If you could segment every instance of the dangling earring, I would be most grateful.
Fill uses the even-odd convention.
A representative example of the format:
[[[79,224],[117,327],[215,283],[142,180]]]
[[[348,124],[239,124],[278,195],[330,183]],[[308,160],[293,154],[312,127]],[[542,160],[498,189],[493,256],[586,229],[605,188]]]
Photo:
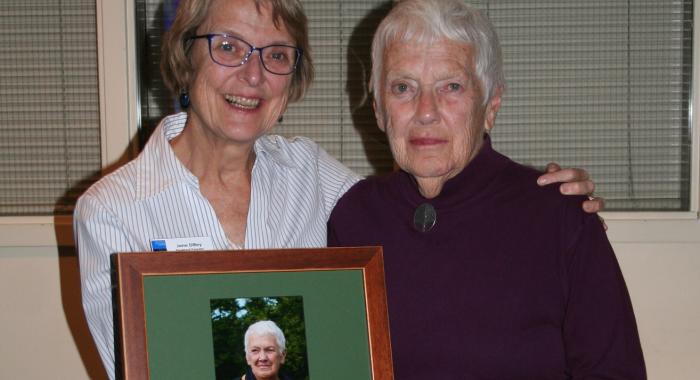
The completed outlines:
[[[186,109],[189,107],[190,103],[190,98],[186,90],[182,89],[179,98],[179,102],[182,109]]]
[[[279,119],[278,117],[278,123],[282,123],[283,121],[283,115],[280,115]]]

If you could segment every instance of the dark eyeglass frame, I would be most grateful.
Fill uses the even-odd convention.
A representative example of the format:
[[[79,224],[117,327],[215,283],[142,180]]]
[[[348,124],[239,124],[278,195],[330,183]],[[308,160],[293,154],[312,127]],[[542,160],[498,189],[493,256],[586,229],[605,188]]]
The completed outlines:
[[[294,73],[303,55],[303,49],[291,45],[279,44],[273,44],[262,47],[257,47],[238,37],[222,33],[208,33],[210,34],[197,35],[187,38],[186,41],[193,41],[191,40],[206,38],[208,42],[209,55],[213,62],[225,67],[238,67],[247,63],[253,52],[258,51],[260,56],[260,61],[265,70],[276,75],[288,75]],[[234,39],[240,41],[249,47],[248,51],[244,56],[239,64],[233,65],[224,64],[216,60],[212,52],[212,39],[216,36]],[[284,47],[293,48],[296,53],[294,64],[289,72],[276,72],[269,69],[262,58],[263,56],[263,50],[270,47]]]

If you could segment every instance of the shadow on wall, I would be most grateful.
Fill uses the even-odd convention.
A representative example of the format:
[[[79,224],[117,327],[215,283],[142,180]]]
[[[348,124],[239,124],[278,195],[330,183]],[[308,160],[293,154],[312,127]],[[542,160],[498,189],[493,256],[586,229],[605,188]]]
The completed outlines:
[[[74,247],[61,246],[59,249],[59,273],[60,279],[61,299],[67,323],[83,364],[90,379],[97,380],[106,380],[107,376],[96,348],[88,329],[87,323],[82,309],[78,261]]]
[[[361,138],[364,150],[375,174],[383,174],[393,170],[393,160],[385,134],[380,130],[377,126],[368,85],[371,67],[371,46],[372,38],[379,24],[394,4],[390,1],[386,1],[373,8],[366,16],[361,19],[355,27],[349,39],[346,59],[347,63],[347,73],[345,90],[348,95],[353,124]],[[357,78],[361,78],[358,82]]]
[[[67,199],[77,199],[89,186],[94,180],[102,175],[110,173],[118,168],[135,156],[139,136],[135,136],[121,156],[116,162],[106,167],[103,171],[90,175],[67,190],[64,194],[56,203],[54,214],[54,227],[56,239],[58,243],[60,289],[62,305],[68,326],[86,371],[91,380],[104,380],[108,379],[95,345],[88,328],[82,306],[80,278],[78,258],[75,246],[73,230],[71,223],[72,218],[65,216],[65,207]]]
[[[139,70],[139,101],[140,105],[139,150],[144,147],[148,139],[163,117],[180,111],[173,98],[163,83],[160,68],[160,64],[162,37],[170,26],[174,17],[175,10],[179,0],[165,0],[160,2],[150,19],[146,7],[146,3],[154,3],[154,1],[137,1],[137,55]]]
[[[142,118],[139,133],[134,136],[118,161],[99,172],[93,173],[75,184],[57,201],[54,210],[54,223],[59,255],[59,274],[62,306],[71,334],[89,378],[95,380],[108,379],[87,324],[82,305],[78,256],[75,248],[73,230],[65,214],[70,212],[74,201],[93,183],[102,176],[112,172],[136,156],[141,149],[162,116],[160,109],[164,108],[171,114],[172,104],[151,104],[153,99],[171,99],[160,78],[159,66],[160,52],[160,38],[167,26],[163,21],[165,12],[164,5],[160,4],[153,19],[155,23],[150,26],[150,33],[146,32],[146,21],[145,2],[137,2],[137,11],[142,29],[137,30],[139,61],[141,81],[148,85],[142,86],[141,96]],[[177,2],[172,0],[172,10]],[[155,29],[159,33],[152,33]]]

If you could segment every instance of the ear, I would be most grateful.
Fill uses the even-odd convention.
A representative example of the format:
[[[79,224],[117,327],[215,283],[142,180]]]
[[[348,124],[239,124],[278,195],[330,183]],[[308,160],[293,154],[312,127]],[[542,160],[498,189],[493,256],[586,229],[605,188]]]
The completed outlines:
[[[377,99],[372,98],[372,109],[374,112],[374,118],[377,119],[377,126],[382,132],[386,133],[386,125],[384,125],[384,113],[381,108],[382,107],[377,107]]]
[[[373,98],[372,101],[372,108],[374,112],[376,121],[379,129],[382,131],[386,133],[384,122],[383,112],[379,111],[377,107],[377,103],[375,98]]]
[[[486,133],[490,133],[495,124],[497,114],[500,108],[502,99],[503,90],[503,86],[499,86],[495,91],[488,103],[485,110],[484,127]]]

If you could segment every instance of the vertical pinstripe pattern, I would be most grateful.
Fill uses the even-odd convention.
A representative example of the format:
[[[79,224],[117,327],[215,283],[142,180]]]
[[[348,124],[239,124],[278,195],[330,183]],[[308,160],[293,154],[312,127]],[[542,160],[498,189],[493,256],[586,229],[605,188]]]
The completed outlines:
[[[164,118],[143,151],[137,158],[93,185],[78,201],[74,215],[74,228],[79,257],[84,309],[89,327],[110,378],[114,379],[114,345],[109,254],[117,252],[150,251],[150,240],[161,238],[211,237],[215,249],[234,249],[215,215],[213,208],[200,192],[197,178],[178,161],[168,142],[183,130],[188,115],[181,113]],[[360,178],[307,138],[288,139],[273,135],[261,137],[255,144],[257,157],[253,168],[251,196],[244,248],[317,247],[326,245],[326,222],[336,201]]]

